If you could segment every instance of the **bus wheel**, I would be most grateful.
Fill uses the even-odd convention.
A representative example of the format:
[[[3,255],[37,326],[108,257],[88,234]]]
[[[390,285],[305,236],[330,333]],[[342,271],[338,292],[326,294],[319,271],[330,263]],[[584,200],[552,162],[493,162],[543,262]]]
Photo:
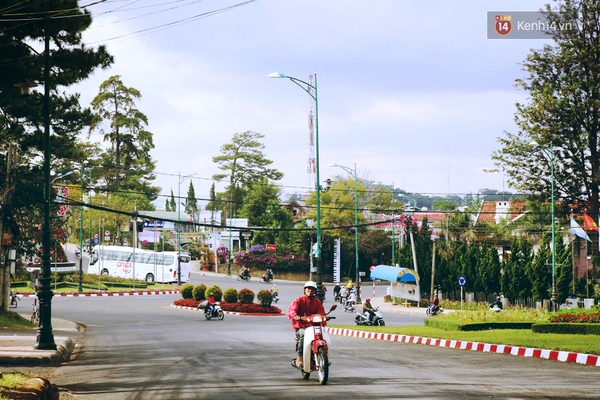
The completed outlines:
[[[153,274],[150,273],[146,275],[145,280],[148,283],[152,283],[154,282],[154,278]]]
[[[103,269],[101,272],[101,275],[109,275],[109,271],[107,269]]]

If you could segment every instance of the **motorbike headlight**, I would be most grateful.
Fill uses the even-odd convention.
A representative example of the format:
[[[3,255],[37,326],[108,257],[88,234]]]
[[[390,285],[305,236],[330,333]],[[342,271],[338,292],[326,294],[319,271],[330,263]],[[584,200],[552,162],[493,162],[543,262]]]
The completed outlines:
[[[313,321],[314,322],[321,323],[323,321],[323,317],[320,315],[315,315],[315,317],[314,315],[312,319]]]

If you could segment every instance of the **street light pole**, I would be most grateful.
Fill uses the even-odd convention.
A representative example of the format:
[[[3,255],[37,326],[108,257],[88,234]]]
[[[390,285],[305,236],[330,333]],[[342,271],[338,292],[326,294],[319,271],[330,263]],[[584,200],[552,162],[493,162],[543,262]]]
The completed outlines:
[[[551,246],[552,280],[551,307],[551,311],[553,312],[557,310],[556,304],[557,300],[556,283],[556,260],[555,237],[555,196],[554,192],[555,180],[554,174],[555,170],[555,165],[553,145],[551,142],[549,148],[538,144],[535,140],[530,143],[531,146],[540,148],[544,154],[548,155],[550,159],[551,183],[551,242],[552,240]]]
[[[50,98],[50,87],[49,83],[50,77],[50,41],[48,7],[48,2],[45,3],[44,24],[45,47],[44,52],[44,88],[43,109],[44,131],[44,199],[43,216],[42,239],[42,261],[40,279],[40,289],[38,293],[40,312],[40,316],[38,332],[34,349],[43,350],[55,350],[57,347],[55,343],[51,321],[51,303],[53,295],[50,284],[50,261],[50,188],[51,184],[50,175],[50,112],[49,108]]]
[[[81,174],[80,178],[81,182],[81,195],[80,218],[80,228],[79,232],[80,246],[79,268],[78,285],[78,294],[83,294],[82,282],[83,276],[83,215],[84,209],[83,205],[84,201],[84,181],[85,165],[87,164],[87,160],[81,163]]]
[[[227,267],[228,267],[227,271],[227,276],[231,276],[231,265],[232,243],[232,221],[233,215],[232,211],[233,203],[233,187],[230,187],[230,193],[229,216],[229,242],[227,258]]]
[[[357,291],[356,296],[356,303],[361,305],[360,286],[359,261],[359,257],[358,220],[358,181],[356,169],[356,162],[353,169],[334,163],[329,166],[341,168],[353,176],[355,185],[354,192],[355,226],[355,254],[356,276]]]
[[[317,285],[317,291],[316,296],[323,301],[324,295],[322,289],[323,284],[322,279],[321,237],[321,194],[322,189],[320,183],[319,145],[318,101],[317,74],[314,74],[314,86],[308,83],[299,79],[289,76],[279,72],[275,72],[268,75],[271,78],[285,78],[290,80],[304,90],[308,95],[312,97],[315,102],[315,160],[316,180],[315,184],[316,194],[316,234],[317,246],[315,254],[316,262],[316,273],[315,277]]]

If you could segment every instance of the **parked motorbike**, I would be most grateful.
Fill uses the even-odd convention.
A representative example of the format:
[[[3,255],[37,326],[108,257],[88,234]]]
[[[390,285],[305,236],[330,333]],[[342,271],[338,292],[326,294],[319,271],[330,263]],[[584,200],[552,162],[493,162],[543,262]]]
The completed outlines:
[[[251,275],[248,274],[246,275],[242,273],[241,273],[237,276],[237,280],[240,281],[240,280],[249,281],[251,280]]]
[[[344,305],[344,312],[351,312],[351,313],[355,311],[355,306],[356,302],[354,301],[348,301],[346,305]]]
[[[213,309],[211,313],[210,310],[208,306],[204,309],[204,315],[207,320],[209,320],[212,318],[216,318],[219,320],[223,320],[224,318],[224,313],[220,306],[220,302],[216,302],[213,307]]]
[[[368,318],[364,313],[357,312],[357,316],[355,318],[355,322],[357,325],[376,326],[385,326],[385,322],[382,313],[376,307],[373,312],[374,313],[373,317],[370,322]]]
[[[336,318],[327,315],[338,307],[334,304],[325,315],[315,314],[311,316],[305,316],[301,317],[301,321],[309,322],[312,326],[305,329],[303,348],[303,355],[304,363],[301,369],[296,363],[295,357],[292,362],[293,367],[300,369],[304,380],[309,380],[311,372],[318,371],[319,381],[323,386],[327,383],[329,371],[329,348],[330,339],[326,329],[321,326],[321,322]],[[298,350],[298,341],[296,344],[296,354]]]
[[[440,307],[438,305],[437,309],[432,302],[427,308],[426,311],[427,316],[435,316],[443,312],[444,310]]]
[[[260,278],[260,282],[263,283],[272,283],[273,278],[267,274],[265,274]]]
[[[75,252],[75,256],[78,260],[81,256],[81,252],[80,248],[76,248]]]

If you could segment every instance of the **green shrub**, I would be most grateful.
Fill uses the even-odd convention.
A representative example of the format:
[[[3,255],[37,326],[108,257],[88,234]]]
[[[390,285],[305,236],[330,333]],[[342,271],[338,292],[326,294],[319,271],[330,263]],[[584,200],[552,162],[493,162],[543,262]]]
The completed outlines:
[[[535,333],[545,333],[566,334],[573,335],[571,334],[592,335],[600,335],[600,324],[596,323],[538,323],[532,325],[532,331]]]
[[[266,307],[267,307],[271,306],[273,299],[272,293],[266,290],[263,289],[258,292],[257,297],[258,300],[261,306]]]
[[[206,288],[205,293],[205,298],[208,298],[211,293],[213,294],[216,301],[221,301],[223,294],[222,289],[216,284]]]
[[[249,289],[243,288],[245,289],[241,289],[238,293],[238,301],[243,304],[252,304],[254,300],[255,295],[254,292]]]
[[[193,297],[193,295],[194,285],[190,283],[185,283],[181,288],[180,293],[183,299],[189,299]]]
[[[202,301],[206,298],[205,296],[206,286],[202,283],[197,285],[196,285],[193,290],[193,298],[198,301]]]
[[[236,289],[232,287],[230,287],[225,290],[223,294],[223,300],[228,303],[233,303],[237,302],[238,298],[238,293]]]

